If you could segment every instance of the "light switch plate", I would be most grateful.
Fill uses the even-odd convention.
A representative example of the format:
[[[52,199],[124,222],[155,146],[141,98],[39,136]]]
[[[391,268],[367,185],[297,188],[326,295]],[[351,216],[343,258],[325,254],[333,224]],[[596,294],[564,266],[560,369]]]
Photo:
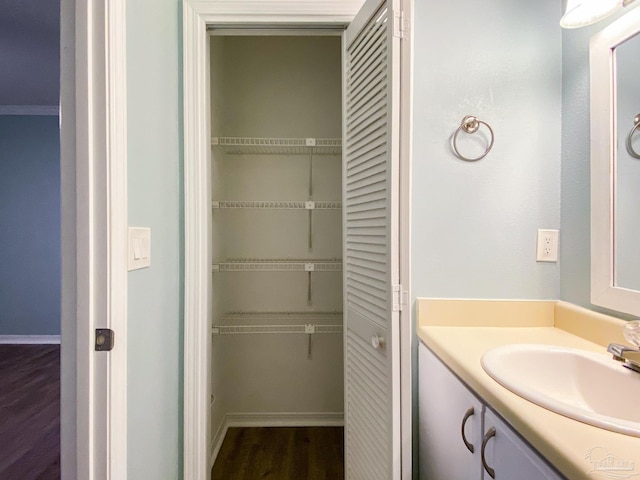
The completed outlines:
[[[151,232],[150,228],[136,227],[129,227],[128,232],[128,271],[149,267],[151,258],[151,237]]]

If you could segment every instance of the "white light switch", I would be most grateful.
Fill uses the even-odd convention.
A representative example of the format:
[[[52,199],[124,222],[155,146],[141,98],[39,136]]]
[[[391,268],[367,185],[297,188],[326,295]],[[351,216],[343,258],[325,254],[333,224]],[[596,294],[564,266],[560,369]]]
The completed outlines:
[[[150,249],[150,239],[151,233],[150,228],[134,227],[129,227],[128,232],[128,271],[149,267],[151,254]]]

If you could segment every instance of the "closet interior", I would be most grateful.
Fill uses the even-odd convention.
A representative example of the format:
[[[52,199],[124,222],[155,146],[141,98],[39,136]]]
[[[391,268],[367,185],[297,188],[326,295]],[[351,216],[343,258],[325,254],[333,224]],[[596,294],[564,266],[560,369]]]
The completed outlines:
[[[227,426],[270,426],[341,425],[343,421],[343,347],[342,324],[343,295],[342,250],[342,82],[341,37],[337,35],[259,35],[220,31],[211,35],[211,216],[212,290],[211,427],[214,451],[220,444]]]

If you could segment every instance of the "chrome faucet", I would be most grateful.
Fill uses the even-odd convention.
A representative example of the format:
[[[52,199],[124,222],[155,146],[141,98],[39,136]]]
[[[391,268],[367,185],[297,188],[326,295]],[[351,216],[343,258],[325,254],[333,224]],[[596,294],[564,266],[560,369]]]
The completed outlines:
[[[632,344],[636,347],[631,347],[615,343],[608,344],[607,352],[611,353],[614,360],[621,362],[626,367],[639,373],[640,373],[640,321],[634,321],[626,323],[623,329],[624,337]]]
[[[622,362],[624,366],[640,373],[640,349],[630,347],[620,344],[612,343],[607,346],[607,352],[611,353],[614,360]]]

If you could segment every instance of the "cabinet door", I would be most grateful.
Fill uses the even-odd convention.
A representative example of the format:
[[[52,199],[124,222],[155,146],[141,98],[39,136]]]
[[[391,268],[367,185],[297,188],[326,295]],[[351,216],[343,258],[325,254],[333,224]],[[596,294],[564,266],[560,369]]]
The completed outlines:
[[[483,470],[483,480],[511,480],[515,479],[524,480],[560,480],[564,478],[552,469],[540,455],[527,444],[502,420],[491,410],[485,409],[484,428],[485,432],[484,441],[486,445],[484,449],[484,459],[486,466]],[[491,470],[495,477],[489,474]]]
[[[480,452],[482,431],[483,404],[466,387],[431,351],[421,344],[419,350],[419,456],[420,478],[424,480],[480,480],[481,474]]]

